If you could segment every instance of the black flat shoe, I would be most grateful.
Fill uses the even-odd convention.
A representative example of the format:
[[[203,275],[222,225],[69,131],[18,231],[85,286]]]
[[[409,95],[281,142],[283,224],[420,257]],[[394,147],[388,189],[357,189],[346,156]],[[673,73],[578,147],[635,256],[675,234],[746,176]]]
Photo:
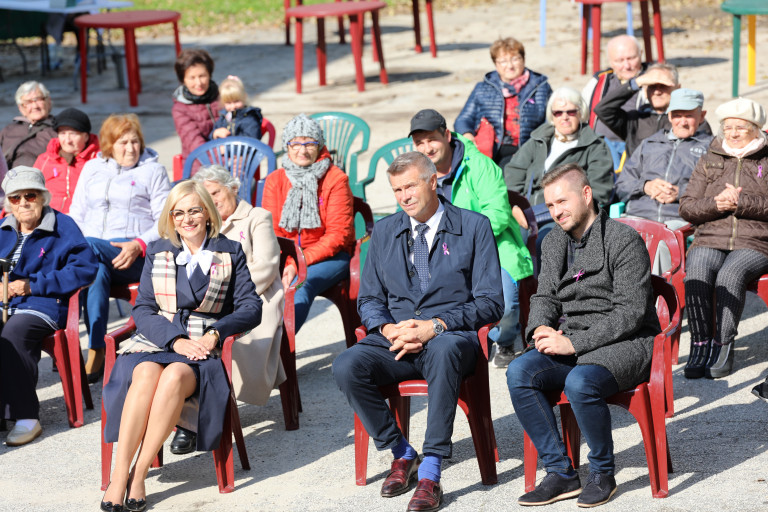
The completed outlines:
[[[124,508],[122,504],[114,504],[111,502],[107,502],[101,501],[100,510],[106,512],[123,512]]]
[[[196,433],[179,427],[177,427],[175,435],[171,443],[170,448],[171,453],[179,455],[183,454],[187,454],[195,451],[196,445]]]
[[[705,376],[705,368],[710,352],[711,340],[700,342],[695,342],[691,341],[691,345],[687,363],[684,369],[684,376],[688,379],[697,379]]]
[[[142,512],[146,509],[147,505],[146,499],[138,499],[128,498],[125,503],[125,510],[132,512]]]
[[[94,384],[100,381],[103,376],[104,372],[104,366],[103,364],[101,368],[99,371],[92,373],[87,373],[86,376],[87,382],[90,384]]]

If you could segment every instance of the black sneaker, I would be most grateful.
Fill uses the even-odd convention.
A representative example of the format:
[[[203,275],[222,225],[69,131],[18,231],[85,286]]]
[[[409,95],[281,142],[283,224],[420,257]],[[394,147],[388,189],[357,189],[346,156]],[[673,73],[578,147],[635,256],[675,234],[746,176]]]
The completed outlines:
[[[581,491],[581,486],[578,474],[575,474],[571,477],[564,476],[558,473],[551,472],[546,475],[534,490],[525,494],[518,499],[518,504],[525,506],[533,506],[546,505],[557,501],[577,497]]]
[[[496,368],[507,368],[510,363],[515,359],[515,352],[512,346],[498,346],[495,354],[492,360],[492,365]]]
[[[608,502],[615,492],[617,488],[615,479],[613,475],[591,472],[589,476],[586,484],[578,499],[577,504],[579,507],[586,508],[598,506]]]

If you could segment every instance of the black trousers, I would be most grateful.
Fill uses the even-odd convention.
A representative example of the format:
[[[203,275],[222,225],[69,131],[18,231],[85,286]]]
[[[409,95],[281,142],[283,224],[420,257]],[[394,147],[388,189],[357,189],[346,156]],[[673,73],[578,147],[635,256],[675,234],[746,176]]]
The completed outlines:
[[[41,356],[42,340],[55,330],[40,317],[30,314],[15,314],[10,317],[0,333],[0,409],[3,419],[39,419],[39,402],[36,392],[38,377],[38,366]]]

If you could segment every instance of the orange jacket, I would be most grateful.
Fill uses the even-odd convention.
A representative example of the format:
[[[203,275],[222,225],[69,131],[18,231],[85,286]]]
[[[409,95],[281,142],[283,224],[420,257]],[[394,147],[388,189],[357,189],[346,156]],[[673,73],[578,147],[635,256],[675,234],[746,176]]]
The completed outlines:
[[[283,167],[267,176],[261,206],[271,212],[275,234],[298,242],[303,251],[307,266],[319,262],[338,254],[342,250],[352,254],[355,240],[353,204],[353,197],[346,174],[335,165],[331,166],[318,184],[318,198],[321,227],[312,229],[304,229],[299,232],[287,231],[279,226],[284,202],[292,186]],[[319,154],[318,160],[331,157],[325,146]]]

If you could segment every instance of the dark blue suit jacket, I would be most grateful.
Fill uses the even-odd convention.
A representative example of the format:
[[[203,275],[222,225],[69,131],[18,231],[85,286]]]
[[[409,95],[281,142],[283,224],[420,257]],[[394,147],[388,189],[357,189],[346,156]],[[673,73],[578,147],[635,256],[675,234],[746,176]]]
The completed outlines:
[[[363,324],[369,330],[387,323],[395,323],[409,319],[427,320],[436,317],[444,321],[449,331],[477,338],[476,331],[483,325],[497,321],[502,317],[504,308],[499,259],[496,244],[489,220],[483,215],[453,206],[441,198],[445,211],[439,225],[429,256],[430,280],[426,292],[422,293],[415,267],[409,259],[409,251],[412,240],[410,218],[402,210],[376,223],[362,276],[357,307]],[[366,337],[366,342],[390,347],[390,343],[379,333]]]

